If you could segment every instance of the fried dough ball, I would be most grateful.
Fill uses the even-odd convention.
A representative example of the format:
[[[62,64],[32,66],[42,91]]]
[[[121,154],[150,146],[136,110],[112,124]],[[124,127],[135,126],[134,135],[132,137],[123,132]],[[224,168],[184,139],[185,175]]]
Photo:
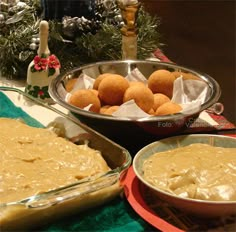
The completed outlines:
[[[69,99],[69,103],[82,109],[90,104],[92,104],[92,105],[89,110],[89,111],[96,112],[96,113],[99,112],[101,105],[99,98],[90,90],[88,89],[79,89],[73,93]]]
[[[93,85],[93,89],[98,90],[98,87],[100,83],[105,77],[111,75],[108,73],[102,73],[104,74],[100,74],[95,80]]]
[[[148,114],[153,115],[155,115],[155,112],[153,108],[151,108],[148,113]]]
[[[98,90],[92,89],[88,89],[93,93],[98,97]]]
[[[183,77],[184,80],[198,80],[202,81],[199,77],[191,73],[185,73]]]
[[[110,106],[109,108],[104,111],[104,114],[112,115],[113,113],[119,109],[119,106],[115,105],[114,106]]]
[[[65,86],[65,88],[67,92],[71,92],[75,84],[78,79],[76,78],[74,79],[69,79]]]
[[[176,79],[181,76],[182,76],[183,80],[201,80],[200,78],[195,75],[191,73],[187,73],[179,71],[173,71],[175,72],[171,72],[174,74],[175,78]]]
[[[179,112],[183,109],[182,108],[179,104],[174,103],[170,101],[168,102],[167,102],[163,104],[158,108],[157,109],[155,114],[159,116],[162,115],[174,114]]]
[[[145,83],[144,83],[140,81],[131,81],[129,82],[130,86],[130,87],[136,85],[141,85],[145,86]]]
[[[156,111],[158,107],[159,107],[163,104],[170,101],[170,98],[165,95],[161,93],[157,93],[155,94],[154,95],[154,103],[153,107],[154,111]]]
[[[179,78],[180,76],[184,76],[184,73],[180,71],[173,71],[172,73],[175,77],[175,79]]]
[[[105,106],[101,106],[99,113],[104,114],[106,110],[110,108],[112,106],[108,105],[103,105]]]
[[[148,80],[148,86],[152,91],[154,93],[162,93],[166,95],[170,98],[172,97],[173,87],[173,83],[174,85],[175,78],[174,74],[170,72],[167,70],[162,69],[156,71],[151,74]]]
[[[123,102],[126,102],[133,99],[138,106],[144,111],[148,113],[153,106],[154,102],[154,96],[152,92],[148,87],[140,85],[136,85],[129,87],[126,91],[124,95]]]
[[[98,91],[99,97],[104,104],[113,105],[118,105],[122,104],[123,100],[123,97],[126,90],[129,86],[129,82],[122,76],[117,74],[109,74],[109,75],[104,78],[103,78],[98,87]]]

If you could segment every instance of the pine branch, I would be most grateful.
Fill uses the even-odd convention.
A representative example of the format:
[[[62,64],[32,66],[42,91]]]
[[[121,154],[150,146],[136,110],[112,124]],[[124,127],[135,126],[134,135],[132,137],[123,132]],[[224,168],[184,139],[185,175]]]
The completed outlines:
[[[116,9],[112,18],[100,18],[100,25],[96,24],[92,29],[93,23],[90,22],[89,26],[82,24],[75,20],[75,27],[81,31],[75,33],[73,38],[66,38],[63,32],[63,26],[62,22],[58,22],[53,20],[49,22],[50,31],[49,38],[49,48],[52,53],[56,54],[60,61],[62,66],[62,72],[77,66],[88,63],[107,60],[116,60],[121,59],[122,53],[121,48],[122,36],[120,30],[121,25],[113,19],[120,12]],[[39,1],[35,0],[25,0],[29,7],[26,8],[22,11],[7,15],[5,24],[0,24],[0,72],[5,76],[11,78],[26,78],[27,68],[37,51],[29,49],[32,37],[38,33],[38,19],[40,12]],[[160,22],[159,18],[150,16],[141,6],[137,20],[138,36],[138,59],[147,59],[154,50],[163,46],[160,40],[159,26]],[[90,32],[88,28],[92,28]]]

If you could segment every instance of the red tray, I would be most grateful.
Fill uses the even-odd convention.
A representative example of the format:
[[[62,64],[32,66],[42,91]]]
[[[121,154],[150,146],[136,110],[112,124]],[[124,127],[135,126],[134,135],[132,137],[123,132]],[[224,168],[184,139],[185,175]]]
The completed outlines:
[[[218,219],[203,219],[188,215],[162,201],[154,194],[152,190],[145,185],[137,178],[135,174],[132,165],[128,170],[124,184],[125,185],[124,192],[127,199],[132,208],[136,211],[137,214],[154,227],[162,231],[178,232],[183,231],[203,231],[219,229],[221,231],[235,231],[236,225],[236,216],[230,216],[226,218]],[[236,137],[236,135],[231,134],[230,136]]]
[[[143,198],[143,193],[145,186],[139,181],[134,172],[132,167],[130,167],[126,176],[125,185],[125,195],[128,201],[134,210],[146,221],[156,228],[157,228],[162,231],[168,231],[172,232],[183,231],[183,230],[178,228],[160,217],[159,216],[146,202],[144,196]]]

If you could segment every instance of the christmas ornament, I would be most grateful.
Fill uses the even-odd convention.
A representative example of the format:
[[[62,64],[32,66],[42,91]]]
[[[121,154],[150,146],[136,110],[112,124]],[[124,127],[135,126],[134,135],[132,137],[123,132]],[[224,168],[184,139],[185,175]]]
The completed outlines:
[[[37,35],[34,35],[31,39],[30,49],[32,50],[36,50],[38,47],[40,40]]]
[[[5,20],[4,14],[0,13],[0,23],[3,23]]]
[[[31,43],[30,46],[31,51],[32,50],[36,50],[37,48],[37,44],[35,43]]]
[[[59,61],[55,55],[50,55],[50,51],[48,47],[48,39],[49,27],[47,21],[44,20],[40,22],[39,30],[40,40],[39,46],[38,53],[28,67],[27,78],[27,85],[25,89],[26,92],[36,98],[38,98],[49,103],[53,102],[48,92],[48,87],[50,83],[60,72],[60,65]]]
[[[34,36],[31,40],[32,43],[36,43],[37,42],[37,38],[34,38]]]

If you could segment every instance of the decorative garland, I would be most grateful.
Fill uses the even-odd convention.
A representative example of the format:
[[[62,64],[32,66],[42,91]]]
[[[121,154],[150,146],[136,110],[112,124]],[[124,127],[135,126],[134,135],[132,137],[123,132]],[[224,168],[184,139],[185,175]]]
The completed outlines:
[[[59,58],[61,65],[61,72],[83,64],[105,60],[112,60],[121,59],[121,34],[120,29],[123,24],[118,6],[115,4],[108,9],[102,0],[96,0],[95,15],[94,19],[88,19],[84,16],[78,17],[65,16],[62,20],[53,19],[49,21],[50,28],[49,41],[49,46],[51,53],[54,53]],[[0,71],[2,75],[8,78],[26,78],[27,69],[29,64],[34,58],[37,53],[39,40],[38,36],[39,24],[43,11],[39,0],[22,0],[11,4],[1,1],[0,10]],[[150,15],[141,7],[137,18],[138,38],[138,59],[144,59],[150,56],[155,50],[163,45],[160,41],[159,27],[160,21],[158,17],[154,17]]]

